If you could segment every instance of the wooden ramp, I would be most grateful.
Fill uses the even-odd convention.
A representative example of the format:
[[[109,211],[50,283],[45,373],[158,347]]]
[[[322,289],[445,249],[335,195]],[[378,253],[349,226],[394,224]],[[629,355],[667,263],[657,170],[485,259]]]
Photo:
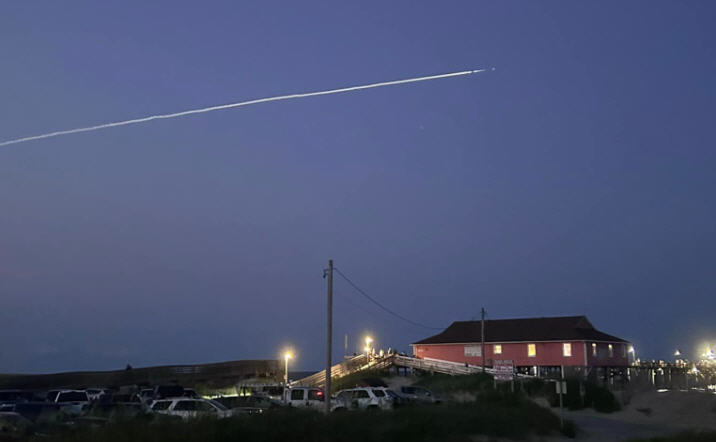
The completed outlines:
[[[360,355],[336,365],[331,368],[331,379],[338,379],[347,375],[365,370],[384,369],[395,366],[436,373],[441,373],[451,375],[463,375],[481,373],[483,369],[479,366],[466,366],[463,364],[437,360],[427,359],[420,359],[406,356],[396,355],[387,355],[383,357],[374,357],[368,362],[365,355]],[[325,369],[310,376],[291,382],[295,386],[308,386],[323,387],[325,384]],[[495,370],[487,368],[484,372],[493,374]]]
[[[422,371],[440,373],[452,375],[464,375],[482,373],[482,367],[478,366],[470,366],[463,364],[432,359],[420,359],[406,356],[396,355],[392,355],[392,365],[400,367],[405,367]],[[486,367],[485,372],[487,373],[494,374],[495,370]]]

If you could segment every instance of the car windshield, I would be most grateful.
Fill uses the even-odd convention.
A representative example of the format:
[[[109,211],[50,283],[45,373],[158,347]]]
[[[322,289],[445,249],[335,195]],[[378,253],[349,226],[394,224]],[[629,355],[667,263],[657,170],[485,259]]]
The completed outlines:
[[[167,410],[171,404],[171,401],[160,401],[153,404],[152,409],[156,411],[163,410]]]
[[[271,396],[279,396],[283,394],[283,387],[264,387],[263,392]]]
[[[74,392],[66,392],[60,393],[56,401],[57,402],[80,402],[88,400],[87,396],[85,392],[78,392],[80,391]]]
[[[14,392],[9,392],[5,391],[7,392],[0,392],[0,401],[12,401],[16,400],[19,395],[19,392],[13,391]]]
[[[227,411],[228,409],[228,408],[219,402],[214,400],[209,400],[209,402],[215,406],[218,409],[222,411]]]

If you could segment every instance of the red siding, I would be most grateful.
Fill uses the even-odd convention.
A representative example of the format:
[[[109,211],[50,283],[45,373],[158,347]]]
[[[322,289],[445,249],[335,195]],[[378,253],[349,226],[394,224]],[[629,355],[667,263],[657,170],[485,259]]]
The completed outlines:
[[[597,353],[596,358],[593,354],[592,343],[587,343],[588,366],[624,366],[628,365],[628,355],[626,351],[629,345],[625,343],[616,343],[612,344],[613,348],[613,357],[609,357],[608,343],[596,343]]]
[[[486,365],[491,366],[493,359],[513,360],[515,366],[585,366],[585,343],[581,341],[571,341],[571,357],[563,356],[563,342],[535,342],[536,354],[533,358],[528,356],[528,343],[502,343],[502,354],[494,354],[494,343],[485,343]],[[465,345],[480,346],[479,342],[469,344],[435,344],[413,345],[414,356],[421,358],[430,358],[474,365],[482,365],[481,357],[465,357]],[[587,365],[596,366],[627,366],[627,359],[622,356],[622,344],[618,343],[613,344],[614,352],[614,358],[608,358],[608,343],[598,343],[598,358],[593,358],[591,354],[591,343],[587,343]]]

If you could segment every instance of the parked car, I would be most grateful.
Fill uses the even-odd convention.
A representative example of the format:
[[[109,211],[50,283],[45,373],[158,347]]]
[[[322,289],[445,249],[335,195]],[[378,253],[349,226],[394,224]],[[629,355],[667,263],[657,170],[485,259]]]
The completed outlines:
[[[192,398],[201,398],[197,392],[193,389],[185,389],[187,388],[183,389],[183,393],[182,395],[183,397]]]
[[[55,403],[41,402],[28,402],[26,403],[17,403],[14,408],[14,411],[34,423],[44,421],[56,421],[55,417],[60,413],[61,409],[60,405]]]
[[[325,399],[323,389],[312,387],[291,387],[284,390],[283,401],[282,401],[284,405],[302,408],[311,408],[315,407],[318,408],[323,406]]]
[[[431,403],[441,403],[440,399],[434,395],[431,391],[423,387],[411,386],[404,386],[400,388],[399,395],[403,398],[410,402]]]
[[[115,394],[106,394],[101,396],[99,402],[104,403],[133,403],[142,404],[143,402],[137,394],[113,393]]]
[[[45,397],[45,400],[48,402],[55,403],[57,396],[62,390],[52,390],[48,391]]]
[[[61,408],[61,410],[70,415],[78,415],[82,413],[85,408],[89,405],[89,398],[87,394],[84,390],[60,390],[55,396],[54,403],[58,404]]]
[[[377,409],[386,410],[394,408],[395,399],[397,395],[393,392],[384,387],[361,387],[357,388],[349,389],[339,391],[336,395],[336,403],[335,411],[344,409],[351,410],[379,410]]]
[[[270,408],[278,406],[278,404],[266,397],[254,396],[227,396],[213,399],[237,413],[244,414],[252,414],[261,413]]]
[[[160,385],[154,387],[153,392],[152,399],[156,401],[160,399],[185,397],[185,390],[183,386],[177,385]],[[194,392],[195,396],[197,394]]]
[[[285,390],[284,386],[276,385],[265,385],[265,386],[254,388],[254,394],[258,396],[265,397],[271,400],[276,402],[280,402],[283,400],[284,390]]]
[[[144,389],[140,390],[138,394],[137,394],[141,401],[144,403],[150,404],[153,400],[154,390],[153,388],[147,388],[149,389]]]
[[[232,411],[227,408],[220,403],[212,400],[185,398],[172,398],[170,399],[161,399],[154,402],[151,407],[152,412],[164,415],[180,417],[185,420],[200,417],[210,417],[225,418],[233,415]]]
[[[14,389],[15,390],[0,390],[0,412],[6,411],[7,412],[11,412],[17,402],[30,402],[33,398],[33,392],[26,391]]]
[[[130,418],[135,418],[139,416],[145,415],[147,411],[141,403],[135,402],[131,403],[111,402],[95,402],[86,410],[85,417],[93,419],[103,419],[107,421],[111,421],[124,420]]]
[[[88,388],[85,390],[88,396],[90,401],[94,401],[98,400],[103,396],[109,393],[109,390],[105,388]]]

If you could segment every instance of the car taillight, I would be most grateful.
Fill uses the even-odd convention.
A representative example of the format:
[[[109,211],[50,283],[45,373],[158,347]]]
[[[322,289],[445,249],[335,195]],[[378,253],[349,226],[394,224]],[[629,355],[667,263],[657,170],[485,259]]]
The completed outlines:
[[[318,391],[317,394],[318,397],[321,398],[325,395],[324,394],[323,391]]]

